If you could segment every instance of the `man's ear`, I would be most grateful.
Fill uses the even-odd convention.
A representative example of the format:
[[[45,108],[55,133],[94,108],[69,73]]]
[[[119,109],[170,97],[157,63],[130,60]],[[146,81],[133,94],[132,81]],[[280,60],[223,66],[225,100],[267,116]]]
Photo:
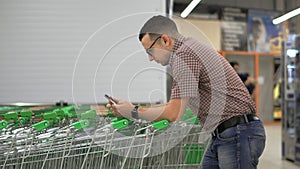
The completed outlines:
[[[166,46],[169,46],[171,44],[171,40],[169,36],[165,34],[164,33],[161,37],[161,38]]]

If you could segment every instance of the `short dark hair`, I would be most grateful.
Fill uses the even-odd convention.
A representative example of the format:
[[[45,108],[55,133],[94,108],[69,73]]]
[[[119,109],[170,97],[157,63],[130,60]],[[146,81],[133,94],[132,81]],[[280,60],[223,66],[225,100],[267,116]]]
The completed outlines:
[[[239,66],[239,63],[236,61],[231,61],[230,64],[233,68],[235,65]]]
[[[158,36],[162,34],[166,34],[172,37],[176,37],[178,34],[177,26],[176,25],[174,21],[167,17],[159,15],[155,16],[154,16],[151,18],[144,24],[139,33],[139,40],[141,41],[145,34],[149,33],[150,36]]]

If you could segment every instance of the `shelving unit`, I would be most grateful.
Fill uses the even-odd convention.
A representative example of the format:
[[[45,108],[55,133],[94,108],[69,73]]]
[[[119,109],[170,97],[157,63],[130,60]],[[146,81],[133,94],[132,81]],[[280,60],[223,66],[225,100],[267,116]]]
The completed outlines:
[[[300,60],[299,55],[300,49],[295,45],[291,42],[287,42],[284,46],[285,46],[284,50],[284,56],[282,62],[283,67],[282,72],[283,81],[281,86],[282,102],[282,110],[283,114],[282,121],[282,158],[293,161],[300,164]]]
[[[295,113],[294,117],[295,117],[294,121],[295,125],[295,143],[296,141],[295,150],[295,162],[299,164],[300,164],[300,59],[299,52],[300,52],[298,49],[298,54],[295,55]]]

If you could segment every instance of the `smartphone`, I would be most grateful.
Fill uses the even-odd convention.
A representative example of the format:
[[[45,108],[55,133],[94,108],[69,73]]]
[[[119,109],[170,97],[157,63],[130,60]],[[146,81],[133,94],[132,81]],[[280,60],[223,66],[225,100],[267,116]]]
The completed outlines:
[[[105,94],[104,97],[109,101],[114,104],[117,104],[117,101],[116,101],[112,99],[111,99],[109,95]]]

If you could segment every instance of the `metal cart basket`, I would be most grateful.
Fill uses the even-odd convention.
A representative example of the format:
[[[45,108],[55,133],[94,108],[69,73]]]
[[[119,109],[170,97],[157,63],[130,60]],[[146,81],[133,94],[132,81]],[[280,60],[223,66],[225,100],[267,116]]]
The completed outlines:
[[[66,119],[62,119],[54,125],[49,126],[50,120],[44,120],[34,124],[30,123],[9,126],[1,130],[0,145],[0,168],[5,169],[44,169],[48,168],[63,169],[92,169],[97,168],[110,169],[118,169],[122,168],[126,169],[163,168],[201,168],[202,157],[208,144],[210,139],[210,135],[204,132],[200,125],[195,124],[188,122],[176,122],[170,123],[165,120],[154,123],[138,120],[132,120],[109,117],[110,116],[97,116],[97,118],[86,118],[70,120],[66,123]]]

